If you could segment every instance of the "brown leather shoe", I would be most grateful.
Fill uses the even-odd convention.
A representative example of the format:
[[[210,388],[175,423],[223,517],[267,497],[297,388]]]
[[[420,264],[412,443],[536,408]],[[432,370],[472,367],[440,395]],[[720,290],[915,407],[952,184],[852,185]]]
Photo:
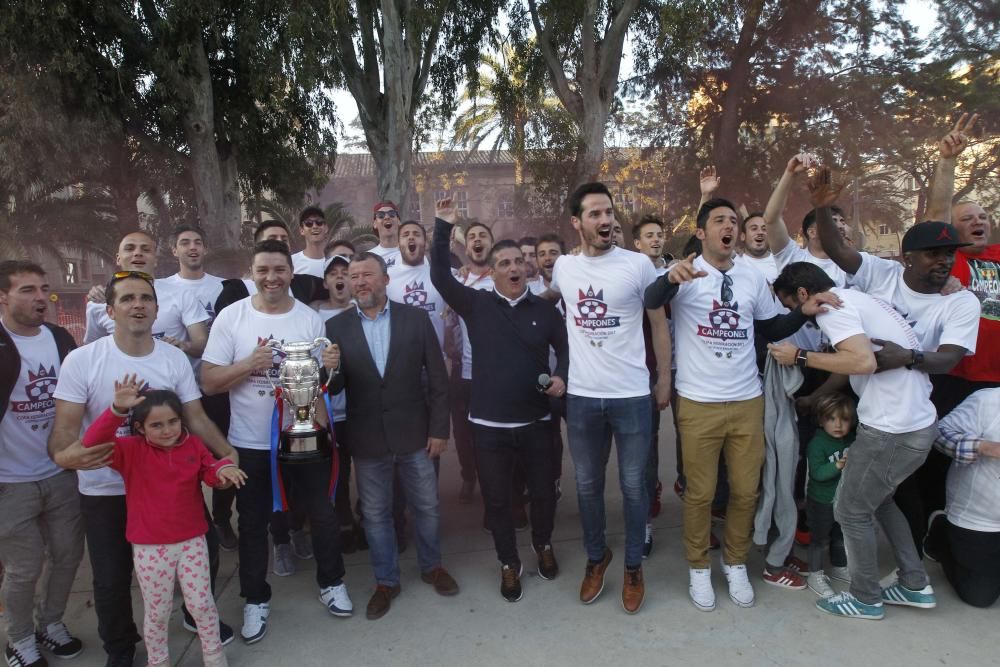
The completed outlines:
[[[460,589],[457,583],[443,567],[439,566],[429,571],[421,574],[421,578],[425,583],[433,585],[435,592],[443,596],[453,596],[458,594]]]
[[[604,578],[605,572],[612,559],[612,552],[606,548],[604,556],[600,562],[595,564],[588,561],[585,574],[580,591],[580,599],[583,604],[589,604],[596,600],[603,590],[604,586]]]
[[[641,566],[633,571],[625,567],[625,577],[622,590],[622,604],[625,611],[630,614],[634,614],[638,612],[642,605],[644,598],[644,584]]]
[[[392,587],[379,584],[375,590],[367,605],[366,612],[366,617],[370,620],[377,620],[386,614],[391,605],[391,600],[399,595],[401,591],[401,585],[392,586]]]

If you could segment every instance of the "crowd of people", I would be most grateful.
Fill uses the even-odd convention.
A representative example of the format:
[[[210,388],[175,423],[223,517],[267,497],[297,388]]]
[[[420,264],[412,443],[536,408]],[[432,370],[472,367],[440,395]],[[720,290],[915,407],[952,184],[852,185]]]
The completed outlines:
[[[434,229],[403,219],[393,201],[376,203],[371,221],[380,243],[368,249],[330,238],[322,209],[309,206],[298,219],[304,250],[290,253],[291,229],[278,220],[258,224],[249,261],[223,278],[207,273],[205,235],[195,226],[179,226],[168,241],[179,271],[155,277],[159,241],[143,230],[122,237],[111,281],[90,290],[84,345],[49,321],[49,284],[42,267],[29,261],[0,262],[0,557],[9,667],[35,667],[84,649],[62,620],[85,543],[93,571],[94,609],[108,666],[133,665],[137,641],[145,640],[149,665],[169,665],[166,634],[176,580],[184,597],[183,627],[199,635],[205,665],[227,665],[224,648],[237,634],[220,618],[213,599],[220,550],[238,551],[243,642],[262,641],[271,618],[269,574],[290,576],[298,559],[314,558],[318,600],[336,618],[354,615],[342,555],[367,549],[375,582],[364,613],[372,621],[385,616],[402,592],[399,556],[413,536],[422,582],[444,597],[460,594],[460,585],[444,565],[440,543],[439,461],[453,437],[461,476],[460,503],[474,503],[477,484],[499,564],[499,592],[508,603],[521,600],[524,568],[516,534],[526,528],[540,579],[560,575],[552,536],[561,487],[564,427],[573,468],[586,559],[578,599],[588,605],[603,595],[613,554],[606,539],[605,481],[612,445],[616,448],[625,533],[620,601],[625,613],[638,613],[646,596],[642,565],[653,554],[653,518],[661,512],[660,413],[670,408],[677,442],[677,474],[691,602],[701,612],[716,609],[712,551],[718,549],[729,599],[740,608],[755,605],[749,557],[755,546],[766,555],[760,581],[789,590],[812,590],[818,611],[852,619],[882,619],[888,604],[932,609],[937,603],[923,560],[937,560],[961,600],[984,608],[1000,598],[1000,502],[1000,364],[996,303],[1000,296],[1000,245],[989,244],[989,215],[974,201],[953,202],[955,163],[977,118],[964,116],[943,139],[927,214],[902,237],[902,262],[871,255],[836,203],[840,192],[835,175],[806,152],[792,157],[762,213],[749,213],[721,197],[714,168],[702,170],[696,229],[680,258],[664,254],[666,227],[650,215],[634,224],[630,250],[606,185],[585,183],[568,198],[573,250],[557,235],[496,240],[482,223],[463,224],[451,199],[436,202]],[[290,463],[274,456],[288,409],[277,383],[287,343],[329,340],[316,354],[323,390],[314,424],[336,444],[316,458]],[[793,241],[782,216],[792,189],[806,189],[812,208],[802,223],[803,246]],[[876,523],[891,546],[897,573],[880,581]],[[135,573],[145,610],[140,637],[129,590]],[[807,561],[794,556],[795,542],[808,544]],[[711,530],[716,520],[725,523],[721,543]],[[201,485],[212,487],[210,510]]]

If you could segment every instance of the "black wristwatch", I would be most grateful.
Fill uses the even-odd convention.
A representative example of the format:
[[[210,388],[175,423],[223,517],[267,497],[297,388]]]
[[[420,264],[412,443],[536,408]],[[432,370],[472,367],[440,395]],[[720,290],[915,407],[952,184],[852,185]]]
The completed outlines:
[[[795,360],[795,365],[801,368],[807,368],[807,358],[808,350],[798,349]]]
[[[924,355],[922,351],[916,350],[911,350],[911,362],[904,367],[909,370],[914,370],[915,367],[922,364],[924,361]]]

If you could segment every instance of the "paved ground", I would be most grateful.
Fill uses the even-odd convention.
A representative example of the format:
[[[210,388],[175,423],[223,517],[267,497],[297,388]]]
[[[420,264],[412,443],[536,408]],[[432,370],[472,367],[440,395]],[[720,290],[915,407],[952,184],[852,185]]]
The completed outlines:
[[[459,597],[441,598],[420,581],[413,545],[402,555],[403,591],[383,620],[367,621],[363,609],[374,587],[366,551],[348,555],[346,580],[357,611],[353,619],[332,618],[318,602],[313,561],[299,561],[299,573],[287,578],[269,577],[274,593],[268,634],[258,645],[246,646],[238,639],[226,649],[232,665],[284,667],[341,664],[373,666],[604,665],[626,660],[634,665],[672,665],[698,661],[721,665],[819,665],[840,662],[885,665],[998,664],[996,645],[997,611],[972,609],[957,600],[935,563],[928,566],[939,597],[939,607],[931,611],[889,607],[882,622],[862,622],[829,618],[814,610],[812,592],[786,592],[763,583],[758,576],[764,560],[756,553],[750,561],[758,600],[754,609],[739,609],[728,600],[718,560],[713,567],[718,606],[714,613],[697,612],[687,597],[687,575],[680,544],[680,502],[672,493],[664,494],[664,511],[657,520],[654,554],[644,566],[647,590],[644,608],[635,617],[624,614],[620,602],[623,544],[620,496],[614,484],[618,471],[613,463],[609,468],[608,517],[610,546],[615,554],[604,593],[594,605],[582,606],[577,596],[584,563],[570,460],[564,459],[564,495],[558,509],[554,542],[562,572],[553,582],[535,576],[527,532],[519,534],[526,571],[523,601],[510,605],[499,596],[499,576],[491,539],[481,531],[482,504],[466,506],[457,504],[458,473],[454,449],[449,450],[441,470],[444,561],[463,589]],[[86,643],[85,653],[67,665],[87,667],[105,664],[96,630],[89,563],[83,562],[65,622]],[[238,631],[242,620],[235,554],[223,553],[219,605],[222,617]],[[172,663],[187,666],[201,665],[197,638],[181,629],[177,601],[171,629]],[[664,423],[661,474],[667,488],[673,480],[672,426]],[[133,603],[141,619],[141,599],[136,588]],[[883,557],[883,572],[891,572],[891,556]],[[141,644],[136,664],[141,666],[145,657]]]

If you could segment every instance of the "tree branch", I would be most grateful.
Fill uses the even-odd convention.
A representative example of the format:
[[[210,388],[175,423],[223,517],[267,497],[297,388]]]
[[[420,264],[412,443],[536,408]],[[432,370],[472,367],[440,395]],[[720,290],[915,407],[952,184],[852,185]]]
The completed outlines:
[[[559,99],[570,113],[578,118],[583,115],[582,104],[578,96],[571,88],[562,67],[561,61],[552,42],[552,32],[551,25],[543,27],[538,11],[537,0],[528,0],[529,9],[536,34],[536,44],[540,50],[548,71],[551,84]]]

